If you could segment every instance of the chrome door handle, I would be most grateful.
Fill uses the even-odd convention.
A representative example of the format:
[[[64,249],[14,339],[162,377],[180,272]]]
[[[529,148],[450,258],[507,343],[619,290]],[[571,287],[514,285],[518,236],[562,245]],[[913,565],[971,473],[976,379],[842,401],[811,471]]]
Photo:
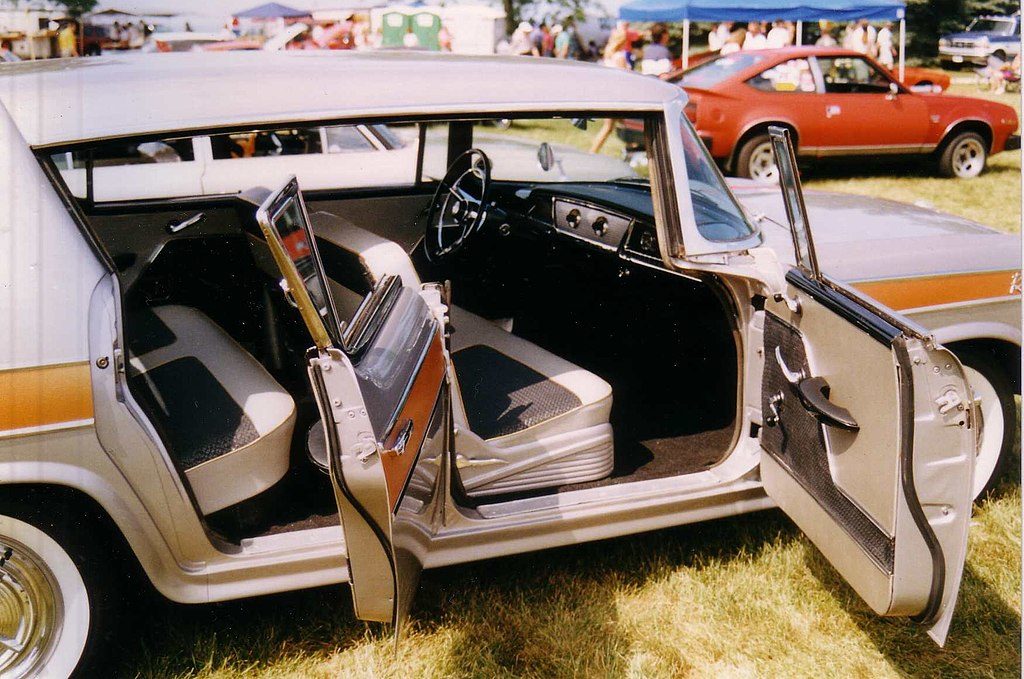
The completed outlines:
[[[859,424],[848,410],[831,402],[829,398],[830,386],[824,377],[807,377],[803,370],[794,371],[789,368],[782,356],[780,346],[775,347],[775,358],[784,378],[794,391],[806,409],[824,424],[850,431],[859,431]],[[775,396],[770,403],[772,410],[770,417],[778,418],[777,406],[782,400],[779,394]]]
[[[781,353],[781,346],[775,346],[775,359],[786,381],[792,386],[797,386],[805,377],[803,370],[795,371],[791,370],[786,363]]]

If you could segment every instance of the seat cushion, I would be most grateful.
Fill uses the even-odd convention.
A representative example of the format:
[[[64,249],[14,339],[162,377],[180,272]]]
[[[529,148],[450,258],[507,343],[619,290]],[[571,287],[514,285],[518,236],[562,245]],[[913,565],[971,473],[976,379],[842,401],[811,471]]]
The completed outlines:
[[[249,353],[200,311],[189,307],[170,305],[141,311],[139,323],[129,322],[128,347],[149,349],[130,358],[129,373],[134,392],[146,395],[147,408],[173,459],[184,471],[202,512],[210,513],[256,495],[280,480],[288,470],[296,407],[292,398]]]
[[[606,478],[614,467],[613,431],[609,422],[612,399],[612,387],[601,378],[459,307],[450,309],[452,321],[452,356],[458,385],[454,400],[456,424],[468,427],[470,433],[460,432],[456,439],[457,464],[464,489],[471,497],[525,492]]]
[[[486,440],[514,445],[529,437],[552,435],[609,423],[612,398],[612,387],[598,376],[528,341],[510,333],[487,320],[458,307],[450,309],[452,332],[452,353],[465,410],[465,417],[472,430]]]
[[[583,403],[575,393],[526,365],[486,345],[478,344],[459,350],[453,354],[454,365],[459,381],[467,418],[473,432],[485,439],[490,439],[513,434],[579,408]]]
[[[463,309],[454,306],[450,310],[456,388],[453,392],[454,420],[462,434],[456,438],[456,452],[464,488],[472,495],[508,493],[599,479],[610,474],[613,464],[612,430],[609,422],[612,393],[610,385],[599,377]],[[342,318],[350,318],[365,292],[388,273],[400,275],[406,287],[418,287],[421,282],[407,253],[395,243],[330,213],[318,212],[310,215],[336,305]]]

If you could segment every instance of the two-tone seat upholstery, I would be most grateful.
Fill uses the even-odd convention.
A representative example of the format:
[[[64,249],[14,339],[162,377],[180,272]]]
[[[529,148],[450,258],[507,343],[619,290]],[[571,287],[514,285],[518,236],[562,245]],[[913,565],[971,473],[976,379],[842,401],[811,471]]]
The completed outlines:
[[[295,419],[295,405],[292,398],[255,359],[203,313],[191,307],[168,305],[140,311],[132,315],[127,342],[132,355],[128,371],[134,393],[142,394],[150,416],[177,465],[184,471],[201,510],[207,514],[240,502],[269,488],[283,477],[289,466],[291,440]]]
[[[464,309],[453,307],[450,312],[453,331],[451,348],[457,386],[453,391],[453,410],[458,433],[456,441],[457,462],[464,488],[472,495],[504,494],[599,479],[610,475],[613,464],[612,428],[609,422],[612,399],[612,388],[603,379]],[[310,215],[340,317],[349,319],[367,290],[386,274],[399,274],[406,286],[420,286],[420,280],[407,253],[398,245],[330,213],[318,212]],[[362,280],[352,280],[352,270],[360,271]]]

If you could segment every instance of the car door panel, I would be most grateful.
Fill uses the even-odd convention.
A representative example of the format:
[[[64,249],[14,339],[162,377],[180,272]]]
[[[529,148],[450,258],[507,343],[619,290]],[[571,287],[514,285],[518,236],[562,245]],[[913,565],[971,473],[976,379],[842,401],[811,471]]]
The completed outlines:
[[[766,305],[763,409],[772,413],[772,398],[783,393],[779,421],[763,430],[762,477],[767,491],[794,520],[877,614],[917,616],[931,609],[951,608],[958,586],[945,564],[962,563],[970,506],[968,486],[972,470],[973,431],[968,430],[968,410],[954,407],[941,414],[930,397],[955,392],[962,397],[968,393],[959,364],[945,350],[930,349],[887,323],[859,324],[845,322],[832,305],[824,305],[793,284],[787,293],[800,297],[801,314],[796,315],[784,304],[770,302]],[[788,369],[827,377],[831,400],[848,408],[861,426],[856,433],[824,425],[795,398],[779,364],[772,359],[778,347]],[[893,414],[915,411],[914,422]]]
[[[405,288],[399,276],[385,276],[368,294],[345,326],[340,323],[297,180],[293,176],[261,205],[256,215],[270,250],[283,276],[281,287],[309,330],[314,346],[307,352],[308,374],[323,426],[328,471],[332,482],[345,537],[352,595],[357,618],[394,623],[397,635],[410,607],[418,578],[440,520],[452,420],[447,375],[450,360],[444,345],[445,308],[439,287]]]
[[[902,90],[896,95],[886,90],[895,82],[887,74],[862,57],[852,56],[817,57],[815,63],[822,79],[823,92],[813,114],[822,122],[828,139],[819,146],[818,154],[822,156],[852,154],[897,153],[914,153],[920,151],[927,138],[930,124],[927,104],[921,97]]]
[[[439,483],[449,441],[445,433],[450,424],[446,361],[438,322],[418,292],[404,287],[372,340],[354,360],[340,352],[321,354],[310,361],[310,376],[316,388],[317,400],[327,432],[330,470],[345,531],[356,617],[400,625],[411,603],[438,514]]]
[[[826,278],[819,270],[788,131],[770,129],[799,265],[786,273],[781,289],[765,301],[763,313],[761,475],[765,490],[794,521],[877,615],[910,616],[926,625],[937,643],[944,643],[962,574],[972,502],[971,491],[977,428],[974,404],[960,363],[920,328],[850,289]]]

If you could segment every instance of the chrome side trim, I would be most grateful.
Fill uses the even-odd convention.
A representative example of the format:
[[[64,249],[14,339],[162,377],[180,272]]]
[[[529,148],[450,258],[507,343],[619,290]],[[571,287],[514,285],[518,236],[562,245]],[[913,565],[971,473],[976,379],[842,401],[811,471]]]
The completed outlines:
[[[872,155],[876,154],[891,155],[906,154],[929,153],[937,148],[938,144],[895,144],[891,145],[865,145],[835,146],[804,146],[800,149],[803,154],[815,154],[821,157],[856,155]]]

